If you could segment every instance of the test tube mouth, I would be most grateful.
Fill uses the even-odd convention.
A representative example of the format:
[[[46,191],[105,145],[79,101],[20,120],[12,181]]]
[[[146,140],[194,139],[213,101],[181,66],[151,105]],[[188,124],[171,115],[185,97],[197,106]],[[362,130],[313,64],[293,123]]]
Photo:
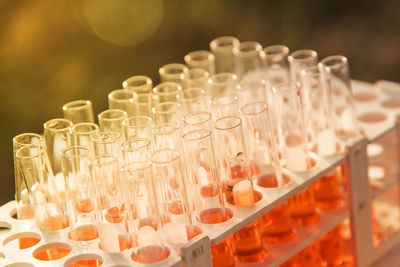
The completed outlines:
[[[267,103],[259,101],[260,102],[254,102],[248,103],[244,105],[240,108],[240,112],[244,115],[254,115],[259,114],[263,112],[267,112],[268,111],[268,107]]]
[[[98,115],[99,120],[110,121],[118,120],[127,116],[127,112],[123,110],[119,109],[109,109],[102,112]]]
[[[197,130],[191,131],[183,135],[183,139],[186,141],[194,141],[201,140],[210,136],[211,135],[211,131],[206,129],[201,129]]]
[[[83,122],[81,123],[77,123],[72,126],[72,133],[75,134],[93,134],[97,132],[99,128],[96,123]]]
[[[233,51],[236,55],[241,56],[241,55],[246,56],[252,54],[257,54],[257,55],[262,51],[262,47],[260,43],[252,41],[247,41],[245,42],[241,42],[239,45],[239,46],[233,48]]]
[[[46,148],[44,144],[42,143],[37,143],[39,144],[34,144],[26,145],[21,148],[17,150],[16,155],[17,158],[24,159],[28,159],[37,157],[42,154],[46,151]]]
[[[113,155],[109,154],[104,154],[102,155],[96,156],[89,158],[89,166],[100,166],[108,164],[117,164],[118,162],[117,157]]]
[[[273,87],[274,92],[280,94],[287,94],[291,93],[296,94],[301,94],[301,91],[299,85],[291,82],[287,83],[281,83],[274,86]]]
[[[159,70],[159,74],[162,75],[172,75],[185,74],[188,72],[188,68],[186,65],[178,63],[171,63],[161,67]]]
[[[321,60],[321,63],[330,69],[337,69],[347,65],[348,63],[347,57],[339,55],[334,55],[325,58]]]
[[[93,137],[93,141],[97,143],[101,143],[105,144],[112,143],[122,138],[122,134],[118,132],[110,131],[104,131],[106,132],[101,132],[94,135]]]
[[[151,157],[151,162],[157,164],[168,164],[171,162],[173,162],[179,159],[180,155],[180,154],[177,150],[168,148],[163,148],[165,149],[161,149],[154,152]]]
[[[189,125],[195,125],[202,124],[206,122],[211,120],[212,115],[209,112],[205,111],[194,111],[196,112],[192,112],[184,116],[184,122]]]
[[[281,58],[288,55],[289,53],[289,49],[287,46],[283,45],[270,45],[272,46],[265,47],[263,50],[264,54],[266,57],[275,58]]]
[[[313,50],[307,49],[302,49],[304,50],[299,50],[295,51],[288,56],[288,60],[291,62],[298,61],[298,62],[302,62],[312,60],[317,58],[318,56],[317,52]]]
[[[84,157],[89,155],[89,150],[87,147],[79,146],[72,146],[62,149],[61,152],[62,156],[68,158],[77,158]]]
[[[42,141],[43,140],[41,136],[39,134],[33,133],[25,133],[17,135],[13,139],[13,143],[15,147],[19,147],[32,144],[36,144]]]
[[[64,111],[69,110],[77,110],[82,109],[93,104],[92,103],[90,100],[76,100],[74,101],[69,102],[65,104],[64,104],[62,108]]]
[[[216,38],[210,42],[210,49],[213,50],[219,49],[230,50],[234,47],[238,46],[240,43],[239,39],[235,38],[237,37],[229,36],[223,36]]]
[[[125,164],[121,167],[121,171],[124,172],[130,172],[128,173],[135,172],[141,172],[150,168],[151,168],[151,162],[145,161],[132,161],[126,164]]]
[[[220,130],[230,130],[236,128],[240,126],[242,121],[239,117],[233,116],[226,116],[228,117],[224,117],[217,120],[214,124],[215,129]]]
[[[147,92],[151,91],[152,84],[152,80],[148,77],[147,76],[137,75],[139,76],[134,76],[127,79],[122,83],[123,88],[126,89],[130,88],[137,89],[145,90],[146,86],[150,88],[150,90],[146,90]]]
[[[180,104],[175,102],[163,102],[165,103],[158,104],[158,105],[154,107],[154,113],[158,113],[161,114],[166,113],[175,112],[179,111],[180,107]]]
[[[248,79],[250,80],[245,80],[241,82],[237,85],[237,89],[240,90],[253,89],[251,88],[265,87],[266,85],[266,81],[263,79]]]
[[[150,146],[151,142],[151,140],[147,138],[131,138],[123,143],[122,146],[122,150],[127,151],[131,151],[136,150]]]
[[[204,95],[205,97],[205,90],[199,87],[191,87],[193,88],[188,88],[180,92],[178,101],[179,100],[184,102],[187,101],[193,101],[202,98]]]
[[[129,117],[123,120],[122,125],[131,128],[140,128],[151,124],[152,121],[150,117],[146,116],[131,116],[133,117]]]
[[[215,58],[213,54],[210,52],[206,50],[199,50],[191,52],[184,57],[185,62],[195,61],[195,62],[214,61]]]
[[[238,98],[236,94],[221,94],[212,98],[211,103],[216,106],[220,106],[231,105],[238,102]]]
[[[209,75],[209,74],[205,69],[199,68],[191,68],[193,69],[189,69],[188,74],[188,79],[195,80],[201,79],[203,78],[208,79]]]
[[[129,101],[130,102],[134,102],[135,96],[134,92],[128,91],[130,90],[120,89],[116,89],[118,90],[111,91],[108,95],[108,99],[119,102],[125,102]]]
[[[161,124],[160,124],[153,129],[153,134],[158,135],[166,135],[178,130],[179,130],[179,126],[177,124],[173,123],[163,123]]]
[[[153,93],[156,94],[163,94],[174,93],[178,92],[182,90],[182,86],[179,84],[175,82],[162,82],[153,88]]]
[[[52,119],[44,123],[44,129],[55,131],[64,131],[72,127],[73,123],[69,120],[62,118],[55,118],[57,119]]]

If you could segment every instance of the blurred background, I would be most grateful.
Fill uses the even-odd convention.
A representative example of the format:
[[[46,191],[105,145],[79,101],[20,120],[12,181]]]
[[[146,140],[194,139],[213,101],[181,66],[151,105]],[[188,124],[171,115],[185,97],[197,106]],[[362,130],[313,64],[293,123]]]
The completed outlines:
[[[25,132],[43,133],[43,123],[51,118],[62,117],[62,105],[72,100],[83,99],[93,100],[95,114],[107,109],[107,93],[121,87],[122,80],[134,75],[147,75],[153,79],[154,84],[159,83],[158,68],[165,64],[174,62],[183,63],[183,56],[192,50],[209,49],[208,43],[217,36],[232,35],[243,41],[258,41],[264,46],[275,44],[285,44],[292,50],[308,48],[318,51],[320,59],[333,54],[345,55],[349,60],[353,78],[373,82],[379,79],[400,81],[400,1],[393,0],[377,1],[349,1],[343,0],[329,1],[283,0],[279,1],[199,0],[42,0],[33,1],[13,0],[0,0],[0,114],[1,118],[0,145],[0,205],[14,198],[12,139],[15,135]]]

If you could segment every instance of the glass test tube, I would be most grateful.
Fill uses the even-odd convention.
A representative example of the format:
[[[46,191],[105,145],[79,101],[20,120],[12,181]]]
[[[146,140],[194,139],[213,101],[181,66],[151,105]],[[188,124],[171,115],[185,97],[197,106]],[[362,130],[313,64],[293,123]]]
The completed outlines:
[[[124,140],[121,133],[117,132],[109,131],[104,131],[106,132],[101,132],[94,135],[93,138],[94,148],[94,152],[96,156],[105,155],[103,154],[113,155],[118,158],[118,160],[122,161],[122,148],[121,146]]]
[[[165,82],[174,82],[178,83],[183,86],[184,85],[184,81],[186,78],[189,70],[187,66],[183,64],[176,63],[172,63],[163,66],[159,69],[160,79],[162,83]]]
[[[289,48],[283,45],[271,45],[263,49],[263,53],[261,53],[265,71],[266,78],[271,86],[276,85],[282,83],[286,83],[290,81],[290,77],[289,64],[287,59],[289,52]]]
[[[131,138],[123,143],[122,146],[122,153],[126,164],[133,162],[149,162],[151,157],[151,140],[148,138]]]
[[[181,108],[180,104],[179,104],[175,102],[165,102],[163,103],[157,104],[153,109],[153,113],[154,125],[157,126],[161,124],[168,123],[173,123],[179,126],[180,128],[181,124],[182,116]]]
[[[149,77],[141,75],[136,75],[138,76],[133,76],[125,80],[122,84],[123,88],[127,90],[132,91],[136,93],[151,93],[153,85],[152,81]]]
[[[290,68],[291,82],[294,83],[301,82],[301,72],[305,67],[316,66],[318,63],[318,55],[316,51],[312,50],[305,49],[303,50],[299,50],[295,51],[288,56],[288,59]]]
[[[46,152],[46,148],[43,143],[38,143],[24,146],[16,152],[17,165],[22,175],[28,189],[30,201],[34,206],[34,212],[37,225],[39,229],[46,231],[55,231],[63,229],[69,226],[67,215],[63,206],[65,197],[60,198],[60,194],[65,192],[65,188],[59,188],[66,185],[63,181],[60,185],[55,179],[51,168],[49,159]]]
[[[211,107],[213,119],[216,121],[220,118],[230,116],[239,116],[239,111],[238,98],[236,94],[228,93],[226,94],[221,94],[216,96],[211,99]]]
[[[100,240],[100,247],[103,251],[110,252],[119,252],[132,247],[132,240],[127,232],[125,225],[127,219],[126,214],[125,202],[126,198],[126,186],[121,179],[117,157],[110,155],[101,155],[89,159],[89,168],[91,180],[94,186],[96,195],[95,212],[95,217]]]
[[[182,87],[179,83],[173,82],[162,82],[153,88],[153,93],[155,96],[158,103],[171,102],[177,102],[180,91],[182,91]]]
[[[97,124],[91,123],[77,123],[72,126],[72,141],[73,145],[77,146],[81,146],[85,147],[89,149],[89,153],[92,157],[94,154],[94,147],[93,136],[99,132],[99,128]]]
[[[188,187],[186,178],[184,176],[182,163],[180,153],[175,149],[161,149],[156,151],[152,155],[152,161],[155,180],[157,181],[156,188],[157,195],[161,196],[160,200],[162,209],[163,232],[167,242],[178,251],[182,245],[183,245],[199,233],[198,229],[193,227],[192,214],[192,210],[189,204],[192,203],[187,191]]]
[[[203,110],[207,110],[207,104],[206,93],[204,89],[200,88],[190,88],[183,90],[179,95],[179,101],[178,101],[180,105],[182,113],[182,115],[185,115],[191,112]]]
[[[119,89],[117,90],[111,91],[108,95],[108,105],[109,109],[118,109],[123,110],[127,112],[127,116],[132,116],[136,115],[135,105],[135,101],[136,101],[134,92],[133,92],[129,90]]]
[[[360,131],[358,127],[356,116],[355,103],[351,85],[351,79],[350,70],[347,58],[343,56],[330,56],[322,60],[321,64],[330,69],[330,80],[332,91],[334,113],[333,113],[334,125],[337,135],[344,140],[351,140],[360,134]]]
[[[31,133],[25,133],[17,135],[13,139],[13,147],[14,165],[15,187],[15,199],[17,202],[17,219],[34,219],[34,213],[33,205],[29,198],[29,191],[21,173],[21,171],[17,163],[16,152],[21,148],[27,145],[36,145],[40,143],[45,144],[42,138],[39,134]]]
[[[208,96],[209,100],[216,96],[222,94],[234,93],[235,92],[235,88],[237,84],[237,77],[235,74],[231,73],[221,73],[213,75],[212,75],[208,81],[208,87],[206,92]]]
[[[194,69],[189,69],[188,74],[185,80],[185,88],[188,88],[199,87],[204,89],[207,88],[207,83],[210,75],[206,70],[199,68],[192,68]]]
[[[67,192],[67,206],[69,222],[70,223],[69,238],[76,241],[91,241],[99,237],[94,216],[95,203],[92,201],[96,198],[94,187],[90,180],[90,175],[88,165],[89,149],[81,146],[73,146],[62,149],[62,166]]]
[[[55,175],[56,185],[60,184],[61,187],[65,188],[64,180],[63,176],[61,172],[61,150],[67,147],[72,145],[71,131],[73,123],[66,119],[57,118],[48,121],[44,123],[44,137],[46,146],[46,150],[48,155],[53,172]]]
[[[233,73],[235,69],[234,64],[234,59],[233,48],[239,46],[240,42],[237,38],[230,36],[221,36],[211,41],[209,46],[211,50],[215,57],[215,72],[218,73],[229,72]]]
[[[246,79],[248,80],[244,80],[238,84],[236,88],[236,92],[238,97],[239,106],[242,106],[248,103],[253,102],[260,101],[267,102],[267,85],[265,80],[261,79]]]
[[[129,217],[128,226],[131,236],[134,249],[131,257],[135,262],[147,264],[161,261],[167,258],[170,253],[169,249],[165,246],[164,239],[162,233],[162,228],[160,210],[157,200],[154,178],[152,172],[150,161],[141,161],[137,162],[133,161],[122,167],[121,175],[125,181],[129,194],[128,201],[129,205],[127,211],[127,216]]]
[[[213,127],[212,122],[212,114],[207,111],[195,111],[184,116],[184,127],[183,129],[185,133],[191,131],[195,130],[206,129],[212,131]]]
[[[100,131],[116,131],[121,133],[122,134],[124,133],[122,124],[123,120],[127,118],[127,112],[123,110],[117,109],[108,109],[98,114],[98,116]]]
[[[127,140],[134,137],[143,138],[150,138],[152,133],[152,121],[150,117],[146,116],[134,116],[132,117],[126,118],[122,123],[124,130],[125,136]]]
[[[164,123],[154,127],[153,132],[152,139],[153,137],[153,151],[166,148],[174,149],[178,149],[176,150],[181,151],[182,146],[181,143],[181,129],[177,124],[171,123]]]
[[[262,70],[262,65],[260,53],[262,50],[262,46],[257,42],[249,41],[244,42],[240,42],[239,46],[233,48],[233,52],[235,61],[235,69],[234,73],[238,76],[239,80],[251,80],[259,78],[264,78],[264,74]]]
[[[215,57],[211,52],[204,50],[197,50],[199,51],[194,51],[189,53],[185,55],[184,60],[187,66],[191,69],[198,68],[203,69],[212,75],[215,73]]]
[[[64,104],[62,108],[63,110],[63,114],[64,118],[69,120],[73,122],[74,123],[84,122],[88,122],[93,123],[94,121],[93,108],[92,102],[88,100],[77,100]]]

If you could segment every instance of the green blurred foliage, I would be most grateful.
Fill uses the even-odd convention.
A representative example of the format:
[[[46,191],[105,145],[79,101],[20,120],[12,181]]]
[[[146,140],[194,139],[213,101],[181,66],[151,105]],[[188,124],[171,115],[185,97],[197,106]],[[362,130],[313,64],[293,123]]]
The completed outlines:
[[[49,119],[62,116],[61,108],[64,103],[78,99],[89,99],[93,101],[96,114],[107,108],[107,92],[121,87],[121,82],[128,77],[141,74],[151,76],[155,84],[159,81],[158,68],[165,64],[173,62],[183,62],[183,56],[193,50],[208,49],[209,40],[222,35],[233,35],[244,41],[249,40],[259,41],[264,46],[280,43],[285,44],[292,50],[310,48],[318,51],[320,58],[333,54],[342,54],[349,58],[353,77],[372,82],[378,79],[400,80],[400,34],[399,1],[392,0],[378,1],[331,1],[312,1],[300,0],[296,1],[182,0],[135,0],[59,0],[15,1],[0,0],[0,114],[1,118],[0,145],[0,204],[12,199],[14,194],[12,158],[12,137],[23,132],[43,132],[43,123]]]

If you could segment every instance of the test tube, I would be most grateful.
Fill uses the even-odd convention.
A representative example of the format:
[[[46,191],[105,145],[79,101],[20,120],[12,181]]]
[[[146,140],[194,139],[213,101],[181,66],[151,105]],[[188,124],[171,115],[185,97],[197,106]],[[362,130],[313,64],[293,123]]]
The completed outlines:
[[[96,156],[105,155],[103,154],[113,155],[119,159],[120,160],[122,160],[122,150],[121,152],[122,147],[121,146],[124,140],[121,134],[122,133],[110,131],[104,131],[106,132],[101,132],[94,135],[93,137],[94,147],[94,151]]]
[[[93,213],[95,208],[94,200],[96,196],[92,182],[91,184],[88,165],[89,149],[81,146],[73,146],[62,149],[62,166],[67,192],[67,206],[70,230],[69,231],[69,238],[73,240],[83,242],[93,240],[99,237]]]
[[[72,140],[71,131],[73,123],[69,120],[60,118],[56,118],[48,121],[44,123],[44,138],[46,146],[46,150],[53,172],[55,175],[56,184],[61,186],[61,188],[65,188],[64,180],[61,169],[61,150],[67,147],[72,145]]]
[[[34,206],[34,213],[37,227],[42,230],[47,231],[57,231],[65,228],[69,226],[67,215],[63,206],[65,197],[60,198],[60,194],[65,193],[65,182],[57,183],[60,181],[55,181],[54,175],[46,152],[46,148],[43,143],[39,143],[35,144],[27,145],[19,149],[16,153],[17,164],[26,185],[29,195],[30,201]]]
[[[191,131],[195,130],[206,129],[212,131],[213,127],[212,122],[212,114],[207,111],[195,111],[184,116],[184,129],[183,129],[185,133]]]
[[[236,75],[233,73],[221,73],[213,75],[212,75],[208,81],[208,87],[206,92],[208,96],[209,100],[216,96],[222,94],[234,93],[235,92],[235,88],[237,84],[238,79]]]
[[[171,254],[165,243],[162,233],[162,227],[160,211],[157,200],[156,191],[156,183],[153,176],[151,165],[149,161],[140,161],[138,162],[132,161],[122,167],[121,175],[126,182],[127,189],[130,197],[128,201],[130,204],[126,215],[131,219],[128,222],[128,227],[133,240],[134,248],[131,257],[135,262],[147,264],[158,262],[164,260]]]
[[[136,75],[138,76],[133,76],[123,81],[122,85],[124,89],[135,92],[136,93],[150,93],[152,92],[152,88],[153,86],[152,81],[149,77],[141,75]]]
[[[74,123],[84,122],[88,122],[93,123],[94,121],[93,108],[92,102],[88,100],[76,100],[71,102],[70,102],[63,105],[62,109],[64,118],[69,120],[73,122]]]
[[[226,94],[221,94],[216,96],[211,99],[211,107],[213,119],[216,121],[220,118],[230,116],[240,116],[239,112],[239,108],[238,99],[237,95],[232,93],[228,93]]]
[[[188,53],[186,56],[185,54],[184,60],[187,66],[191,69],[198,68],[203,69],[212,75],[215,73],[215,57],[211,52],[204,50],[199,50]]]
[[[271,45],[263,49],[263,53],[261,53],[264,65],[265,73],[267,79],[269,84],[273,86],[282,83],[286,83],[290,81],[290,77],[289,64],[287,59],[289,52],[289,48],[283,45]]]
[[[126,141],[122,144],[122,153],[126,164],[133,162],[139,162],[144,161],[148,162],[150,161],[151,153],[151,140],[148,138],[133,138]]]
[[[235,69],[234,64],[234,59],[233,48],[239,46],[240,42],[237,38],[230,36],[221,36],[211,41],[209,45],[212,52],[215,56],[215,72],[217,73],[230,72],[234,72]]]
[[[98,114],[98,116],[100,131],[115,131],[119,132],[123,135],[123,128],[122,124],[123,120],[127,118],[127,112],[123,110],[117,109],[108,109]]]
[[[16,152],[21,148],[27,145],[36,145],[40,143],[45,144],[41,136],[37,134],[33,133],[24,133],[18,135],[13,138],[13,147],[14,165],[15,187],[15,199],[17,202],[17,219],[33,219],[34,215],[33,202],[32,204],[29,198],[29,191],[21,173],[21,171],[17,163]]]
[[[307,49],[302,49],[304,50],[299,50],[295,51],[288,56],[288,59],[290,68],[291,82],[294,83],[301,82],[301,72],[305,67],[316,66],[318,63],[318,55],[316,51]]]
[[[180,92],[181,90],[182,92],[182,87],[179,83],[173,82],[162,82],[153,88],[153,93],[156,97],[156,99],[158,103],[171,102],[178,102],[178,96]]]
[[[154,127],[153,132],[152,141],[153,139],[153,149],[156,150],[167,148],[174,149],[178,149],[176,150],[181,151],[182,147],[181,140],[181,129],[177,124],[173,123],[164,123]]]
[[[322,60],[321,64],[330,69],[330,80],[332,91],[334,114],[333,112],[334,125],[337,135],[341,138],[347,141],[352,140],[360,134],[360,131],[357,123],[354,98],[351,85],[351,79],[350,70],[347,58],[343,56],[330,56]]]
[[[158,104],[153,108],[153,113],[154,123],[156,126],[161,124],[168,123],[173,123],[179,126],[177,127],[181,127],[182,115],[181,108],[180,104],[179,104],[175,102],[166,102]]]
[[[194,69],[189,69],[188,74],[184,82],[185,82],[185,88],[188,88],[199,87],[204,89],[207,88],[207,83],[210,75],[206,70],[199,68],[192,68]]]
[[[162,66],[159,70],[160,78],[161,82],[174,82],[178,83],[183,86],[184,85],[184,81],[187,76],[188,72],[189,69],[183,64],[176,63],[173,63]]]
[[[89,149],[89,153],[92,157],[94,154],[94,147],[93,136],[99,132],[99,128],[97,124],[91,123],[77,123],[72,126],[72,135],[73,145],[77,146],[81,146],[85,147]]]
[[[96,195],[95,210],[95,217],[100,240],[100,248],[106,252],[119,252],[132,247],[132,240],[129,235],[125,226],[127,217],[126,216],[126,207],[125,209],[126,195],[124,189],[126,189],[126,185],[121,180],[118,162],[118,160],[115,156],[104,154],[89,159],[89,168],[91,180],[94,186]]]
[[[183,90],[179,95],[179,103],[182,111],[182,115],[185,115],[191,112],[203,110],[207,110],[207,102],[206,97],[205,90],[201,88],[190,88]]]
[[[152,121],[150,117],[146,116],[135,116],[127,118],[122,122],[124,129],[125,136],[127,140],[131,138],[137,137],[140,138],[150,138],[152,133]]]
[[[258,42],[250,41],[240,42],[239,46],[233,48],[234,57],[235,61],[235,71],[234,73],[238,76],[239,80],[251,80],[259,78],[264,78],[264,74],[262,70],[262,65],[261,58],[260,54],[262,50],[262,46]]]
[[[182,165],[181,156],[177,149],[161,149],[154,152],[151,159],[153,166],[154,177],[157,182],[156,187],[157,185],[156,191],[161,197],[160,201],[162,204],[163,232],[167,242],[178,251],[180,247],[189,241],[190,239],[199,234],[198,228],[193,227],[191,203],[191,199],[188,194],[188,182],[184,176],[184,170]]]
[[[136,100],[135,97],[135,93],[129,90],[121,89],[117,89],[119,90],[114,90],[109,93],[108,96],[108,105],[109,109],[118,109],[123,110],[127,112],[127,116],[132,116],[136,115],[136,108],[135,104]]]
[[[261,79],[246,79],[248,80],[244,80],[237,85],[236,91],[238,98],[239,106],[242,106],[248,103],[253,102],[260,101],[267,102],[267,85],[265,80]]]

